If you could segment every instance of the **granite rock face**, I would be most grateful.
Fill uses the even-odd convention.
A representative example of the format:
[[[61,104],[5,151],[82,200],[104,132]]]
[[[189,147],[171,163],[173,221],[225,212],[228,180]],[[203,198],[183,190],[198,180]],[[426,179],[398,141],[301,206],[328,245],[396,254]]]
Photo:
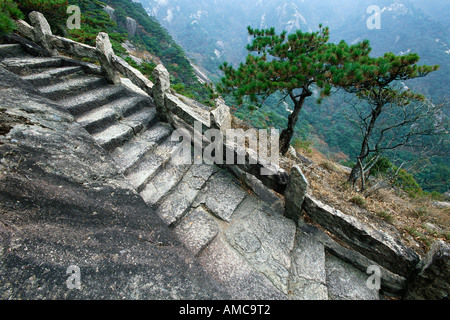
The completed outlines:
[[[128,17],[126,19],[126,26],[127,32],[129,36],[133,37],[136,35],[137,29],[137,23],[135,19]]]

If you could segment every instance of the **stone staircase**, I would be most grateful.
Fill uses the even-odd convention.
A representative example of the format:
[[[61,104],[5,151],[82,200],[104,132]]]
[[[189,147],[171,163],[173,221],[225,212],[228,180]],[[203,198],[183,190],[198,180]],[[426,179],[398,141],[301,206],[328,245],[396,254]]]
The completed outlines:
[[[283,215],[283,211],[265,202],[225,169],[205,164],[179,164],[173,155],[178,143],[171,141],[172,127],[158,119],[152,98],[134,91],[123,85],[112,85],[96,72],[91,72],[97,67],[85,65],[63,57],[46,58],[30,56],[23,51],[20,45],[0,45],[1,64],[24,80],[34,85],[38,93],[48,98],[72,115],[109,154],[132,187],[157,214],[199,261],[206,272],[226,289],[234,299],[379,299],[378,291],[369,289],[366,285],[368,275],[327,253],[323,244]]]

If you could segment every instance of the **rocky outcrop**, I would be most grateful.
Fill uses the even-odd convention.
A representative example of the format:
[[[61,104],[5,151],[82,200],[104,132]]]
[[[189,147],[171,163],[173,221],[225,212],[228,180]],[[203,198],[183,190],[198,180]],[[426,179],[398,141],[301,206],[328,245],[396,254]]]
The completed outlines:
[[[305,196],[304,209],[307,213],[310,219],[335,235],[347,244],[347,245],[388,269],[397,274],[407,278],[412,275],[416,266],[419,262],[420,258],[415,252],[387,233],[376,229],[367,224],[362,223],[354,217],[345,214],[340,211],[333,208],[310,196]]]
[[[136,35],[137,29],[137,23],[135,19],[128,17],[127,16],[126,23],[126,28],[127,32],[130,37],[134,37]]]
[[[102,9],[110,16],[110,19],[115,21],[116,20],[115,13],[115,9],[107,5]]]
[[[124,26],[123,26],[127,31],[127,32],[130,37],[134,37],[136,35],[137,29],[137,23],[135,19],[128,17],[126,17],[126,21]],[[117,19],[115,13],[115,9],[107,5],[102,9],[109,15],[109,16],[111,20],[117,22]]]
[[[449,300],[450,286],[449,280],[450,278],[450,246],[446,243],[442,241],[437,241],[431,248],[422,262],[418,266],[418,273],[413,280],[406,295],[406,299],[413,300]]]

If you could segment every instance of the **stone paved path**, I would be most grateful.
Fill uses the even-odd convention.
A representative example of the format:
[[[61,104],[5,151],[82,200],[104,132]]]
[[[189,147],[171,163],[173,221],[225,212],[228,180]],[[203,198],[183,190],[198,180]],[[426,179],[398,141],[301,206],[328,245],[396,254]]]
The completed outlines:
[[[87,73],[83,68],[60,57],[44,58],[29,56],[23,53],[18,45],[3,46],[4,57],[1,62],[9,69],[37,88],[41,94],[61,106],[74,117],[109,155],[115,162],[119,171],[147,204],[177,236],[184,245],[200,263],[206,272],[221,285],[235,299],[378,299],[378,292],[368,289],[366,283],[368,275],[347,265],[327,252],[320,241],[297,228],[293,220],[284,217],[281,206],[271,206],[245,187],[230,172],[212,165],[200,164],[178,165],[172,156],[178,145],[170,140],[173,127],[158,120],[152,98],[132,91],[123,86],[109,85],[102,77]]]

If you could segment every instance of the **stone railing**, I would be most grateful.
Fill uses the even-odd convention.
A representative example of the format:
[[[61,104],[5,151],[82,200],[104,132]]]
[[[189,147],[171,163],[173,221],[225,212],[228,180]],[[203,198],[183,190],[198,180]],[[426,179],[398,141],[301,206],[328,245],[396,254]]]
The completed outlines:
[[[121,75],[127,78],[135,85],[154,99],[158,115],[161,120],[170,123],[176,128],[183,128],[193,132],[196,123],[202,123],[203,130],[212,129],[217,129],[225,135],[227,130],[231,128],[231,121],[232,117],[228,106],[220,99],[216,100],[216,107],[212,110],[184,96],[177,94],[170,89],[170,76],[166,68],[161,64],[156,67],[153,72],[154,84],[139,71],[129,65],[126,61],[114,54],[108,34],[103,32],[99,33],[96,39],[96,47],[89,46],[63,37],[53,35],[50,26],[42,13],[32,12],[29,16],[30,24],[22,20],[16,21],[18,33],[42,47],[42,53],[47,56],[56,56],[61,52],[79,58],[95,59],[99,61],[102,71],[109,82],[116,84],[121,84]],[[288,182],[288,174],[276,165],[270,164],[271,175],[260,175],[261,168],[265,168],[269,165],[258,158],[254,161],[255,156],[253,150],[246,150],[245,158],[253,161],[247,161],[245,165],[238,165],[239,169],[256,177],[268,188],[284,195]],[[209,141],[203,140],[203,146]],[[232,148],[229,144],[223,148]],[[236,167],[231,171],[236,173]]]
[[[39,45],[42,49],[44,55],[49,56],[54,56],[61,52],[81,58],[97,59],[100,63],[102,69],[108,81],[115,84],[120,84],[120,74],[130,79],[135,85],[148,94],[152,96],[153,83],[148,79],[139,71],[132,67],[125,61],[114,54],[108,34],[103,32],[99,33],[96,39],[96,47],[89,46],[66,38],[54,35],[45,17],[40,12],[31,12],[29,16],[32,26],[22,20],[16,21],[19,33],[23,36]]]

